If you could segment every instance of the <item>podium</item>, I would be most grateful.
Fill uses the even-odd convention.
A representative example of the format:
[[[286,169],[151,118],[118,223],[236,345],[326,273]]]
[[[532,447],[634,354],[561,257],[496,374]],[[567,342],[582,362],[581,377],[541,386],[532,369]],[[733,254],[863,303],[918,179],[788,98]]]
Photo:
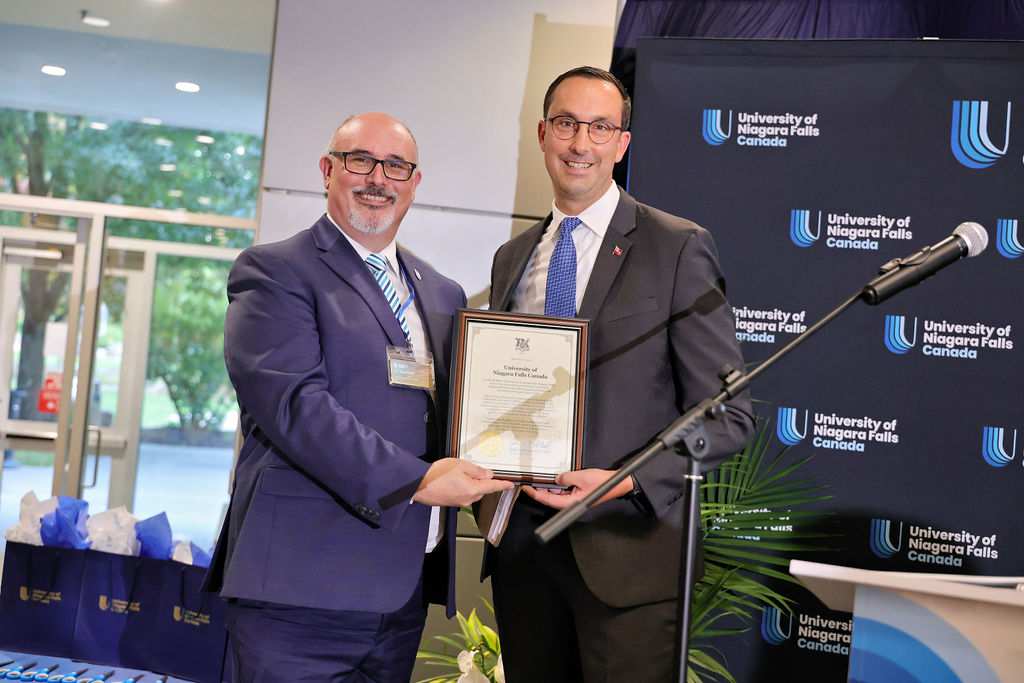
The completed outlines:
[[[853,612],[853,627],[848,675],[849,683],[1008,683],[1024,679],[1024,593],[1016,587],[1024,584],[1024,577],[991,577],[875,571],[795,560],[791,560],[790,571],[830,609]]]

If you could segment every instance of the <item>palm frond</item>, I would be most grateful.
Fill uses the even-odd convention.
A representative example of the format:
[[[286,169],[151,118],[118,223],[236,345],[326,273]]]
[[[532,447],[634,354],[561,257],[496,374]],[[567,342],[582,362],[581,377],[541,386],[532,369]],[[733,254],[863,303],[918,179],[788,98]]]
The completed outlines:
[[[799,476],[810,458],[786,462],[786,446],[771,458],[772,432],[769,420],[764,420],[756,437],[746,448],[707,476],[701,488],[701,521],[706,572],[695,587],[691,620],[688,683],[700,683],[706,675],[734,682],[722,656],[707,641],[715,636],[743,633],[766,606],[789,612],[793,601],[768,585],[766,581],[797,582],[788,572],[773,567],[788,567],[788,558],[783,554],[825,548],[811,545],[807,541],[819,541],[831,535],[820,529],[821,513],[794,508],[828,499],[827,485],[814,478]],[[739,626],[719,626],[719,621],[727,617]]]

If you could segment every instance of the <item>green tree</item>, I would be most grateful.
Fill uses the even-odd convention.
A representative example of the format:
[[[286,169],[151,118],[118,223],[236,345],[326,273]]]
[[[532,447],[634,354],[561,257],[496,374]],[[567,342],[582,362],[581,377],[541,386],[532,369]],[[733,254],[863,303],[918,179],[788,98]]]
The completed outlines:
[[[233,396],[228,389],[223,369],[223,325],[226,300],[223,291],[229,265],[217,260],[164,256],[158,261],[157,278],[162,284],[154,294],[151,333],[147,375],[164,382],[187,438],[194,443],[207,432],[218,428],[233,405]],[[179,322],[183,310],[188,311],[189,324],[182,326]]]
[[[262,142],[258,137],[234,133],[214,132],[0,108],[0,190],[101,202],[246,217],[255,215]],[[152,337],[147,377],[164,381],[183,429],[197,431],[216,429],[232,401],[221,354],[225,274],[223,264],[203,259],[162,259],[157,275]],[[67,284],[57,273],[45,278],[27,278],[22,291],[26,307],[17,387],[34,393],[42,377],[42,334],[58,308]],[[252,244],[251,232],[118,219],[109,220],[108,234],[158,240],[238,247]],[[104,299],[121,300],[123,291],[104,291]],[[118,317],[123,306],[109,307]]]
[[[23,305],[21,348],[17,372],[16,387],[26,399],[21,401],[18,416],[22,419],[38,419],[37,403],[33,400],[42,386],[44,369],[44,343],[46,326],[49,322],[63,318],[67,310],[58,314],[58,307],[65,307],[70,276],[66,273],[33,268],[24,270],[20,286]],[[30,194],[43,195],[50,193],[51,177],[45,170],[47,154],[52,145],[51,131],[45,114],[0,109],[0,131],[6,131],[0,140],[0,189],[15,190],[22,185]],[[26,214],[18,217],[19,225],[52,230],[59,226],[59,217]],[[10,408],[14,411],[14,400]]]

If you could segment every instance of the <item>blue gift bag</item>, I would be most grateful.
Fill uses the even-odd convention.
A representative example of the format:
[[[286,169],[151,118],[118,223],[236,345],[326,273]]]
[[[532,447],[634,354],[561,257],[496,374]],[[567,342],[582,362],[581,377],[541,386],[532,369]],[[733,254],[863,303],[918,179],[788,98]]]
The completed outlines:
[[[200,590],[206,573],[204,568],[168,560],[165,564],[162,596],[156,620],[153,646],[150,652],[150,669],[204,683],[220,683],[224,674],[223,669],[227,644],[226,619],[226,603],[218,595]]]
[[[2,583],[0,583],[0,649],[62,657],[71,657],[73,635],[79,603],[85,551],[67,548],[42,547],[8,541],[4,560]]]
[[[164,568],[166,561],[87,550],[82,571],[81,589],[72,647],[72,658],[93,662],[133,668],[149,668],[149,649],[153,641],[154,627],[161,597]]]

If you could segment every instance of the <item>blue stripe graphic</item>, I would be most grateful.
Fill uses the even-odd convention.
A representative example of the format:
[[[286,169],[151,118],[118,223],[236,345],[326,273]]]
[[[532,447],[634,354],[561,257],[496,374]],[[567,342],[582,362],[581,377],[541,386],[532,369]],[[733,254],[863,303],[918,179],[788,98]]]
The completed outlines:
[[[996,683],[1017,680],[1020,676],[1000,679],[987,657],[997,657],[998,648],[984,648],[988,634],[982,626],[969,616],[962,620],[955,617],[956,609],[938,602],[921,603],[897,592],[863,585],[857,589],[849,669],[849,681],[878,683],[900,683],[906,681],[918,681],[922,683]]]
[[[906,334],[906,321],[904,316],[892,315],[886,315],[884,335],[884,341],[886,346],[892,353],[900,355],[907,353],[916,343],[916,339],[917,317],[914,318],[914,325],[913,338],[908,340]]]
[[[729,116],[728,129],[723,131],[722,124],[722,110],[718,109],[704,109],[703,113],[702,134],[705,141],[709,144],[714,146],[718,146],[724,143],[731,135],[731,127],[732,111],[729,109]]]
[[[1003,467],[1014,459],[1016,451],[1017,432],[1014,429],[1013,436],[1013,442],[1011,450],[1008,454],[1004,448],[1005,439],[1004,428],[1000,427],[991,427],[985,426],[983,430],[983,438],[982,453],[985,460],[988,464],[994,467]]]
[[[1020,257],[1024,252],[1024,245],[1021,245],[1018,239],[1018,219],[997,219],[997,234],[996,245],[997,249],[1001,255],[1007,258],[1014,259]]]
[[[798,410],[794,408],[780,407],[777,414],[777,435],[780,441],[789,446],[793,446],[799,443],[806,437],[807,433],[808,411],[805,410],[803,429],[801,434],[797,422],[797,418]]]
[[[817,234],[812,234],[810,230],[810,210],[791,210],[790,231],[790,237],[794,244],[800,247],[809,247],[820,237],[821,231],[821,211],[818,212],[818,219]]]
[[[1001,150],[991,142],[988,133],[988,101],[954,100],[953,108],[950,143],[953,155],[964,166],[975,169],[986,168],[994,163],[1006,153],[1009,145],[1009,138],[1011,103],[1007,102],[1007,110],[1004,145]]]
[[[764,639],[769,643],[774,645],[778,645],[784,642],[790,637],[792,629],[792,615],[788,615],[788,622],[786,628],[783,630],[783,615],[779,609],[774,607],[765,607],[762,614],[762,619],[761,632]]]
[[[880,558],[887,559],[893,556],[900,548],[902,544],[902,536],[903,524],[901,521],[896,543],[894,545],[891,539],[891,532],[892,524],[890,520],[885,520],[874,518],[871,521],[871,529],[869,541],[869,546],[873,553]]]

